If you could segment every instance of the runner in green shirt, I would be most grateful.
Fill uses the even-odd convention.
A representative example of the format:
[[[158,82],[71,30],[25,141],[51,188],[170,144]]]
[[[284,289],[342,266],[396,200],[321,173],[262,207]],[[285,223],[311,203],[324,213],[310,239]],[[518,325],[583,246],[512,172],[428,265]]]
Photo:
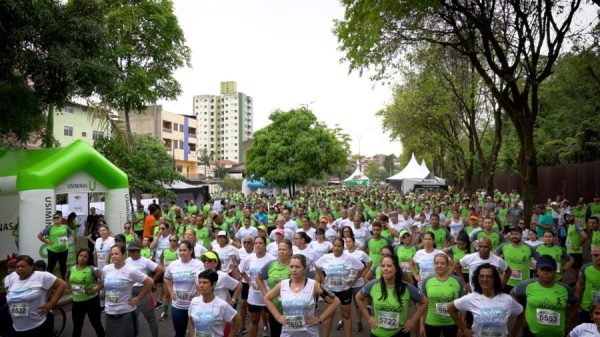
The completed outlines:
[[[413,242],[412,234],[405,230],[401,230],[399,234],[401,239],[401,243],[398,247],[396,253],[398,257],[399,263],[405,276],[405,280],[411,280],[409,282],[415,282],[412,278],[413,274],[411,266],[411,260],[417,250],[417,246]]]
[[[512,295],[525,307],[525,317],[527,324],[524,328],[524,336],[563,337],[568,330],[573,327],[577,313],[576,298],[574,293],[570,287],[561,283],[555,281],[557,263],[550,255],[542,255],[537,260],[536,272],[539,278],[527,279],[519,283],[514,289]]]
[[[555,233],[549,230],[545,230],[543,240],[544,244],[536,247],[535,249],[538,255],[546,255],[550,256],[554,259],[557,264],[556,277],[556,281],[560,281],[562,278],[562,271],[570,268],[574,261],[567,253],[565,248],[558,246],[554,245],[555,239]]]
[[[509,279],[505,286],[505,292],[507,293],[520,282],[530,278],[530,266],[531,258],[537,258],[537,253],[529,246],[522,242],[522,231],[520,227],[516,226],[511,226],[509,230],[509,235],[510,241],[499,246],[496,250],[496,255],[502,257],[510,268],[511,270],[511,274]]]
[[[49,272],[53,273],[57,262],[59,265],[60,273],[63,280],[65,279],[67,270],[67,262],[69,242],[71,241],[72,231],[67,225],[63,223],[63,219],[59,213],[53,214],[53,223],[50,225],[45,227],[38,235],[38,239],[47,245],[48,262],[47,267]]]
[[[379,266],[381,262],[381,257],[380,253],[382,247],[390,245],[390,241],[386,239],[381,236],[382,228],[380,222],[374,222],[372,225],[372,232],[373,236],[366,241],[365,246],[365,252],[368,254],[372,261],[372,265],[375,267]]]
[[[447,255],[451,257],[455,264],[456,265],[460,265],[460,259],[461,259],[468,254],[471,254],[471,246],[468,234],[465,232],[460,232],[456,239],[456,244],[446,248],[443,250]],[[465,283],[469,283],[469,268],[462,268],[462,275],[461,275]]]
[[[137,208],[136,212],[134,214],[133,222],[134,226],[133,230],[135,231],[139,238],[140,237],[141,237],[143,233],[144,221],[146,214],[144,211],[144,206],[142,205],[138,205]]]
[[[592,247],[591,252],[593,262],[582,266],[579,272],[576,289],[577,298],[581,299],[580,322],[591,322],[591,318],[589,310],[592,303],[600,301],[600,247]]]
[[[588,228],[590,229],[592,233],[591,246],[594,247],[600,247],[600,220],[599,218],[595,216],[591,216],[588,220]]]
[[[448,231],[446,228],[440,227],[439,216],[438,214],[431,214],[430,219],[430,224],[426,227],[425,231],[430,232],[434,234],[435,240],[436,248],[443,249],[447,246],[450,241],[450,236]]]
[[[457,327],[447,310],[448,305],[465,293],[460,279],[456,276],[450,274],[451,269],[450,265],[450,261],[447,255],[441,253],[434,256],[434,261],[435,275],[428,278],[423,282],[423,293],[427,298],[429,302],[425,318],[425,331],[423,331],[427,337],[439,337],[443,334],[445,336],[457,336]]]
[[[97,283],[97,277],[93,266],[89,266],[90,258],[90,254],[88,249],[82,248],[77,253],[76,257],[77,263],[70,268],[67,275],[67,279],[71,286],[72,292],[72,306],[73,334],[80,337],[84,323],[85,315],[87,314],[97,336],[104,336],[105,332],[101,320],[101,309],[98,294],[101,288]]]
[[[565,225],[567,234],[565,244],[568,254],[574,259],[573,267],[576,272],[581,268],[583,259],[583,246],[588,237],[585,231],[582,226],[574,222],[574,217],[570,212],[564,213]]]
[[[413,285],[405,283],[402,279],[402,273],[396,256],[392,255],[383,258],[381,262],[381,278],[373,280],[367,283],[355,297],[358,308],[368,320],[371,330],[371,335],[377,337],[410,336],[410,331],[419,325],[419,321],[427,309],[428,301]],[[411,301],[418,304],[418,308],[411,318],[408,318],[409,304]],[[368,312],[366,302],[368,297],[372,300],[373,311],[372,315]]]

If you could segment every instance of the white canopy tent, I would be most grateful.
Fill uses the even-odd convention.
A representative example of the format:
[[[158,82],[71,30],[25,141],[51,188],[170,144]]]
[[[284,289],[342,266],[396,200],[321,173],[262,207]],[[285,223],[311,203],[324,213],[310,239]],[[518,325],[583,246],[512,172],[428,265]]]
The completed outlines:
[[[344,182],[348,187],[359,186],[367,186],[371,184],[371,179],[364,174],[361,170],[360,164],[357,160],[357,166],[355,170],[350,176],[345,179],[344,178]]]
[[[426,165],[424,159],[420,165],[416,159],[414,153],[413,153],[409,162],[399,173],[386,179],[389,184],[399,189],[404,192],[407,192],[413,189],[415,184],[419,182],[425,178],[430,172]]]

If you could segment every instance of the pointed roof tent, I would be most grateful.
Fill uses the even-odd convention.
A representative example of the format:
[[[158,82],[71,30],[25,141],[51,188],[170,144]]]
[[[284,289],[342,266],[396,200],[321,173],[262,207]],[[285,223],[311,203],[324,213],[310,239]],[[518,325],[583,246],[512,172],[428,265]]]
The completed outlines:
[[[0,149],[0,177],[5,177],[16,182],[16,191],[12,188],[12,192],[41,189],[52,189],[77,172],[84,172],[98,181],[108,189],[128,188],[128,182],[127,175],[89,145],[80,139],[63,148],[57,148],[22,150],[16,150],[5,148]],[[1,187],[0,194],[10,192]]]
[[[405,166],[403,170],[395,175],[386,179],[389,180],[393,180],[414,179],[422,179],[426,177],[429,171],[426,167],[419,165],[413,152],[409,163]]]
[[[344,182],[348,182],[354,180],[371,180],[365,175],[364,175],[360,169],[360,164],[357,160],[357,167],[356,169],[348,178],[344,179]]]
[[[428,175],[430,173],[430,171],[427,167],[425,160],[423,159],[420,165],[420,166],[423,170],[423,172],[427,172]]]

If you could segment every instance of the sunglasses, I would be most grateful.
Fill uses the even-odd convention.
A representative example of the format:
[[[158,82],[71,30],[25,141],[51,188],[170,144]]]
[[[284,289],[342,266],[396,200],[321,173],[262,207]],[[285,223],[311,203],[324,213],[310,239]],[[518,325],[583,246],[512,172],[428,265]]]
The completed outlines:
[[[169,239],[169,242],[176,242],[179,240],[175,239]]]
[[[166,230],[166,227],[161,227],[158,229],[162,230]]]
[[[244,241],[244,244],[251,244],[254,242],[250,241]]]
[[[131,227],[130,226],[126,226],[123,228],[127,229],[131,229]]]

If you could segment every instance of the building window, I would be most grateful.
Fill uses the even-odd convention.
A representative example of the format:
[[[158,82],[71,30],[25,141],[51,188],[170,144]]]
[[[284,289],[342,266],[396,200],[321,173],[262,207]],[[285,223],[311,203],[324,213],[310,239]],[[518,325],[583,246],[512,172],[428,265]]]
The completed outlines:
[[[173,123],[173,130],[176,131],[178,130],[178,124],[177,123]]]
[[[73,127],[69,126],[64,126],[64,135],[67,136],[73,136]]]
[[[176,169],[178,173],[182,173],[183,169],[182,166],[178,165],[177,164]]]
[[[104,135],[104,133],[100,131],[93,131],[93,140],[96,140],[103,137]]]
[[[184,131],[184,125],[182,124],[181,123],[179,128],[181,133],[182,132]]]
[[[86,132],[82,132],[81,135],[83,137],[87,137],[87,133]]]
[[[183,141],[179,141],[180,147],[180,149],[184,149],[184,145]]]

